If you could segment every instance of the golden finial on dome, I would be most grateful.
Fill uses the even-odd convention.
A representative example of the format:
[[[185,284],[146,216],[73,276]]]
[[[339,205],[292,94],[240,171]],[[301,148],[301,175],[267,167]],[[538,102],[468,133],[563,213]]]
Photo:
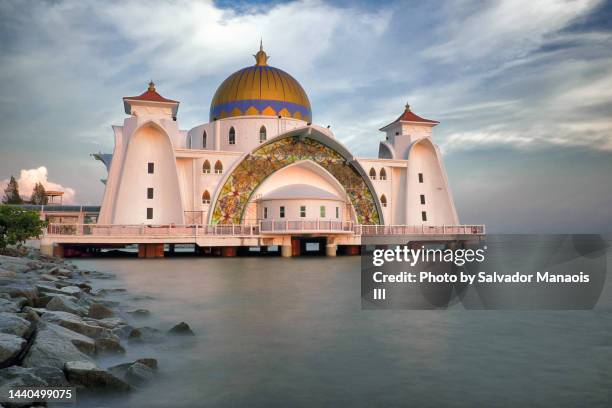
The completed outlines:
[[[408,112],[412,109],[410,109],[410,104],[408,103],[406,103],[405,107],[405,111],[409,111]]]
[[[267,55],[263,50],[262,39],[260,39],[260,48],[259,50],[254,56],[256,60],[256,65],[259,66],[267,66],[267,61],[269,57]]]
[[[148,91],[150,91],[154,92],[156,90],[155,87],[155,83],[151,80],[148,85]]]

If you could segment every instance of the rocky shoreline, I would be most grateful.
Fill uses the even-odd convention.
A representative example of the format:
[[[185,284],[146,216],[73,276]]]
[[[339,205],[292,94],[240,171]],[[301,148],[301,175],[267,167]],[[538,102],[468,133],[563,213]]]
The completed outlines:
[[[109,279],[113,276],[103,272],[84,270],[59,258],[45,256],[35,249],[25,249],[12,256],[0,255],[0,407],[46,406],[44,403],[11,403],[8,397],[9,390],[24,387],[77,387],[77,392],[98,393],[120,393],[131,392],[152,380],[156,374],[158,366],[156,358],[144,358],[119,364],[105,369],[101,368],[96,361],[99,357],[125,354],[128,344],[162,342],[168,335],[194,335],[188,325],[182,321],[167,332],[149,327],[133,327],[119,311],[117,302],[105,299],[108,293],[105,289],[95,290],[91,285],[91,278]],[[147,315],[149,311],[141,309],[129,312],[134,317]]]

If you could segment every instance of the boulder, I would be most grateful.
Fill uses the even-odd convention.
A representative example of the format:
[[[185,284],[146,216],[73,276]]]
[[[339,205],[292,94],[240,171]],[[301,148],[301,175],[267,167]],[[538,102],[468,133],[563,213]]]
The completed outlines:
[[[114,312],[109,308],[98,303],[92,303],[89,307],[89,311],[88,316],[95,319],[102,319],[112,317],[114,316]]]
[[[80,350],[95,349],[95,343],[82,336],[80,337],[69,330],[62,330],[62,327],[41,321],[38,325],[38,329],[33,342],[24,359],[22,365],[26,367],[33,367],[50,366],[62,369],[66,361],[91,361],[90,357]],[[79,344],[79,348],[74,344]]]
[[[65,339],[70,341],[80,351],[90,356],[94,355],[96,351],[96,344],[94,339],[52,323],[43,323],[39,329],[39,333],[42,330],[50,330],[59,336]]]
[[[64,370],[67,378],[70,383],[90,390],[124,392],[132,390],[132,386],[119,378],[95,365],[93,362],[75,361],[70,361],[65,363]]]
[[[9,300],[4,298],[0,298],[0,312],[13,312],[13,313],[21,311],[23,307],[27,301],[24,297],[19,297]]]
[[[31,334],[32,330],[32,323],[27,320],[12,313],[1,312],[0,315],[0,333],[10,334],[25,338]]]
[[[43,273],[39,276],[41,280],[55,282],[59,280],[59,278],[53,275],[47,273]]]
[[[12,334],[0,333],[0,367],[5,367],[16,364],[18,363],[17,359],[26,345],[27,344],[26,340],[21,337]]]
[[[124,347],[120,343],[119,339],[115,337],[104,338],[96,339],[95,342],[96,350],[98,354],[124,354],[126,351]]]
[[[128,370],[132,365],[137,364],[142,365],[146,367],[152,371],[150,372],[157,370],[158,366],[157,360],[153,358],[142,358],[135,361],[119,364],[108,368],[108,371],[112,372],[115,375],[120,378],[125,379]],[[139,370],[133,370],[137,372]]]
[[[153,370],[147,366],[138,362],[136,362],[127,368],[125,375],[125,380],[129,383],[133,385],[141,385],[147,383],[153,379],[155,374]]]
[[[53,296],[46,306],[47,309],[53,311],[62,311],[81,316],[83,316],[87,313],[86,309],[78,305],[72,300],[67,296],[57,295],[59,296]]]
[[[134,329],[132,326],[128,325],[123,325],[117,327],[113,329],[111,329],[111,333],[116,336],[120,338],[128,338],[130,334],[133,330]]]
[[[30,387],[68,387],[69,385],[64,375],[62,370],[54,367],[49,367],[27,368],[19,366],[12,366],[0,370],[0,401],[9,401],[8,394],[11,389]],[[28,404],[24,404],[26,407]]]
[[[169,330],[167,334],[186,336],[184,335],[190,336],[194,336],[195,334],[187,323],[183,322],[180,322]]]
[[[78,316],[67,312],[57,311],[47,311],[41,314],[41,320],[57,324],[71,330],[89,337],[96,338],[104,336],[108,329],[86,322]]]
[[[7,293],[11,298],[22,297],[26,298],[31,304],[38,297],[39,293],[36,287],[32,285],[27,283],[17,282],[12,282],[7,284],[0,287],[0,293]]]
[[[139,343],[158,343],[163,342],[165,337],[163,332],[157,329],[149,327],[139,327],[141,328],[136,328],[131,331],[128,337],[130,342]]]

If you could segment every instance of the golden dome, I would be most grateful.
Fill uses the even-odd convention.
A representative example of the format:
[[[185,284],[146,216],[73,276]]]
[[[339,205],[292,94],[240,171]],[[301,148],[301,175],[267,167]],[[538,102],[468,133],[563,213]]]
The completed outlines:
[[[252,115],[258,115],[290,117],[303,120],[310,123],[312,119],[310,102],[304,90],[296,79],[287,73],[277,68],[272,67],[267,64],[268,57],[260,43],[260,50],[255,54],[256,64],[242,69],[230,75],[218,88],[211,103],[210,114],[211,121],[228,117]]]

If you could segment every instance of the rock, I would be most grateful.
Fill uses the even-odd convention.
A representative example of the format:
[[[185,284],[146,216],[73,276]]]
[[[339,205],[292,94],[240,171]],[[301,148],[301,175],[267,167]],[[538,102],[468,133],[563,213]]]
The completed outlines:
[[[101,338],[95,340],[96,351],[100,354],[123,354],[126,352],[125,348],[121,345],[119,340],[115,336],[115,338],[108,337],[110,338]]]
[[[11,298],[22,297],[26,298],[29,302],[33,302],[37,298],[39,294],[37,287],[26,283],[13,282],[6,285],[0,286],[0,293],[7,293]]]
[[[17,278],[17,273],[13,271],[9,271],[2,268],[0,268],[0,277],[11,278]]]
[[[125,376],[126,381],[131,384],[136,385],[141,385],[147,383],[153,379],[155,374],[152,369],[141,363],[137,362],[129,366],[126,371]]]
[[[82,307],[77,305],[74,301],[66,298],[66,297],[55,296],[47,303],[46,307],[48,310],[57,311],[62,311],[70,313],[81,316],[83,316],[87,313],[86,309]]]
[[[66,361],[91,361],[90,357],[83,353],[80,349],[86,350],[92,347],[95,351],[95,344],[93,341],[89,342],[85,336],[78,337],[78,334],[49,323],[41,322],[38,324],[38,329],[33,342],[25,357],[22,365],[26,367],[33,367],[50,366],[62,369]],[[75,341],[79,346],[75,346]]]
[[[16,272],[17,273],[21,273],[26,272],[31,269],[27,264],[30,261],[24,258],[8,256],[0,255],[0,265],[3,269]]]
[[[6,367],[18,363],[17,359],[20,354],[26,345],[26,340],[21,337],[12,334],[0,333],[0,367]]]
[[[109,308],[98,303],[92,303],[89,308],[89,311],[88,316],[95,319],[101,319],[105,318],[112,317],[114,316],[114,312]]]
[[[41,330],[49,330],[53,331],[56,335],[60,336],[64,339],[69,340],[80,351],[90,356],[94,355],[96,351],[96,344],[94,339],[55,324],[46,322],[48,323],[43,323],[39,329],[39,334]]]
[[[24,338],[29,337],[32,331],[32,323],[25,319],[14,314],[4,312],[0,314],[0,333],[10,334],[18,336]]]
[[[11,389],[30,387],[65,387],[69,386],[62,370],[54,367],[47,367],[27,368],[19,366],[12,366],[0,370],[0,401],[9,401],[8,394]],[[22,406],[20,403],[19,405],[9,405],[11,406]],[[30,406],[28,404],[24,404],[23,406]]]
[[[132,386],[119,378],[95,365],[93,362],[75,361],[70,361],[65,363],[64,371],[69,382],[72,384],[93,390],[106,391],[126,392],[131,390]]]
[[[159,330],[154,328],[148,327],[139,327],[141,328],[136,328],[131,331],[128,337],[130,342],[141,343],[159,343],[164,341],[164,334]]]
[[[41,280],[55,282],[59,280],[59,278],[53,275],[45,273],[41,273],[40,278]]]
[[[119,364],[108,368],[108,372],[109,371],[120,378],[125,378],[128,370],[132,365],[136,364],[143,365],[153,371],[158,369],[158,363],[156,359],[152,358],[142,358],[135,361]]]
[[[127,313],[135,317],[142,318],[150,316],[150,311],[146,309],[137,309],[133,311],[128,311]]]
[[[26,302],[26,299],[22,297],[14,298],[16,299],[24,301],[22,302],[13,300],[9,300],[2,298],[0,300],[0,312],[13,312],[13,313],[21,311],[24,303]]]
[[[116,336],[120,338],[128,338],[130,334],[133,330],[134,329],[132,326],[128,325],[123,325],[117,327],[113,329],[111,329],[111,333]]]
[[[42,314],[41,319],[43,321],[54,323],[71,330],[89,337],[96,338],[104,336],[108,329],[83,321],[80,317],[67,312],[57,311],[47,311]]]
[[[58,288],[52,284],[48,283],[40,283],[36,285],[36,287],[40,293],[49,294],[53,294],[70,295],[74,296],[74,294],[67,292],[64,289],[66,288]]]
[[[195,334],[187,323],[183,322],[180,322],[168,331],[169,334],[176,335],[185,335],[194,336]]]

